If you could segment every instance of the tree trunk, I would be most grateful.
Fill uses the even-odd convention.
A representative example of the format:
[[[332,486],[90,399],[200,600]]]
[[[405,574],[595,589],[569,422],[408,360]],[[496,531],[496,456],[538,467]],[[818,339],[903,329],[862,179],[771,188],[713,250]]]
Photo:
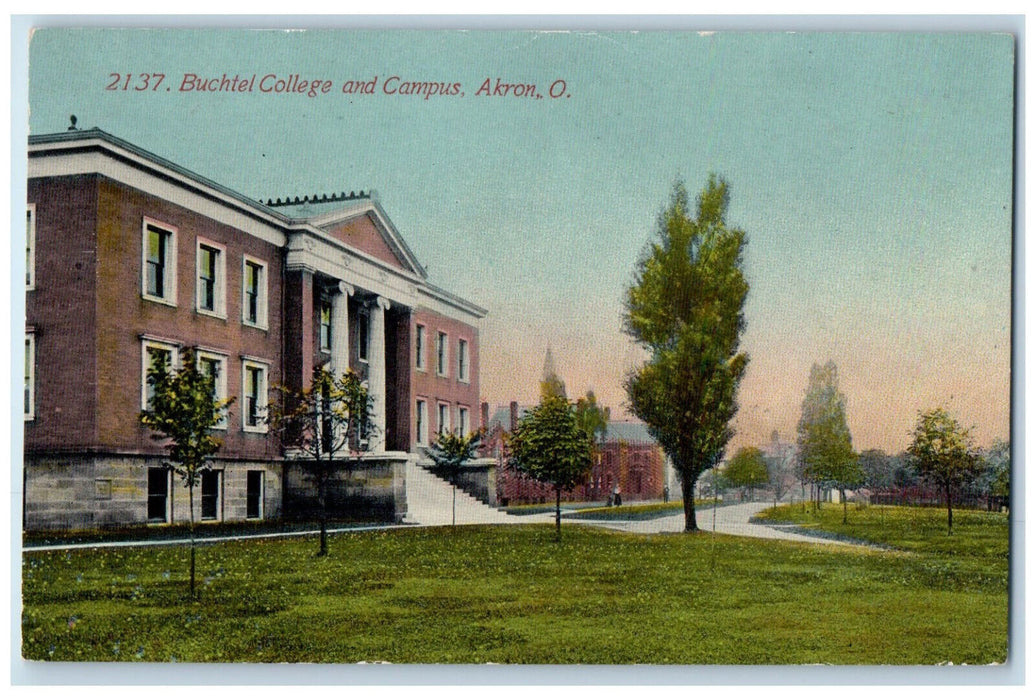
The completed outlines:
[[[843,524],[847,524],[847,501],[844,489],[839,489],[840,496],[843,503]]]
[[[192,599],[195,598],[196,592],[195,584],[196,562],[195,537],[194,528],[193,493],[194,484],[193,480],[188,483],[189,495],[189,522],[190,544],[190,562],[189,566],[190,572],[190,595]]]
[[[948,534],[952,535],[953,518],[952,503],[952,492],[951,488],[948,484],[945,488],[947,508],[948,512]]]
[[[681,472],[681,483],[683,491],[683,498],[685,521],[685,532],[695,532],[699,529],[696,523],[696,517],[694,503],[694,496],[693,492],[694,482],[690,478]]]
[[[319,481],[320,486],[318,495],[320,511],[320,539],[318,556],[326,556],[328,552],[327,533],[327,511],[326,506],[327,476],[325,467],[320,469],[321,477]]]
[[[560,543],[561,537],[561,518],[560,511],[561,493],[561,489],[559,485],[556,485],[556,541]]]

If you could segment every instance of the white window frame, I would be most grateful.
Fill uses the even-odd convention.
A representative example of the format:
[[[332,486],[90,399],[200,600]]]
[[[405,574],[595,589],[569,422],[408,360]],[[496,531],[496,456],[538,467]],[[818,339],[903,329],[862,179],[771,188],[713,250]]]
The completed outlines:
[[[26,350],[25,367],[25,385],[23,391],[28,397],[28,409],[23,404],[23,415],[25,421],[31,421],[35,419],[35,401],[36,397],[35,382],[36,348],[34,331],[25,333],[25,346]]]
[[[36,205],[33,203],[27,205],[26,250],[26,291],[34,290],[36,278],[35,271],[36,233]]]
[[[144,216],[142,226],[141,283],[141,292],[144,299],[171,306],[177,306],[177,289],[178,247],[177,243],[178,233],[178,228]],[[151,295],[148,291],[148,233],[153,228],[168,234],[163,278],[164,296]]]
[[[199,314],[226,319],[226,247],[210,240],[199,237],[196,242],[195,250],[196,254],[195,293],[195,308]],[[201,277],[202,273],[202,247],[214,251],[216,259],[212,309],[204,308],[202,302],[203,286]]]
[[[416,324],[415,339],[415,351],[416,355],[415,366],[416,369],[423,372],[427,370],[426,360],[425,356],[427,352],[427,327],[423,324]]]
[[[461,437],[465,437],[470,431],[469,423],[470,409],[464,406],[458,406],[457,412],[458,416],[457,420],[458,426],[458,435]]]
[[[427,408],[428,404],[427,400],[419,397],[416,401],[415,411],[416,423],[416,443],[420,446],[427,446],[428,442],[428,412]]]
[[[196,353],[196,360],[200,369],[201,360],[214,360],[220,363],[220,369],[215,386],[216,392],[216,399],[220,401],[227,400],[228,394],[229,355],[223,353],[199,348]],[[229,422],[226,411],[224,411],[222,420],[212,426],[215,429],[226,430]]]
[[[334,306],[331,300],[327,298],[322,298],[319,303],[318,314],[318,341],[320,352],[331,353],[334,342]],[[325,344],[324,329],[324,312],[326,308],[327,314],[327,335]]]
[[[458,381],[469,383],[470,367],[470,342],[465,338],[458,338]]]
[[[447,333],[442,331],[437,331],[437,347],[436,345],[437,360],[436,375],[444,377],[449,376],[448,370],[449,368],[449,337]]]
[[[152,348],[169,351],[170,357],[171,369],[176,370],[179,365],[179,345],[172,342],[148,337],[144,337],[141,342],[141,410],[148,410],[148,388],[147,375],[149,367],[148,354],[149,348]]]
[[[252,433],[268,433],[268,427],[266,423],[259,419],[268,404],[269,378],[270,363],[256,358],[242,357],[241,389],[242,401],[242,431]],[[257,392],[256,405],[257,425],[252,426],[248,425],[247,390],[248,369],[261,369],[261,376],[260,385]]]
[[[246,470],[245,484],[246,496],[246,520],[256,521],[265,519],[266,470]],[[259,483],[258,516],[248,516],[248,478],[251,473],[256,473],[260,475]]]
[[[206,522],[222,522],[224,519],[224,495],[225,473],[224,469],[210,469],[205,472],[214,476],[216,481],[216,493],[215,498],[216,504],[215,515],[207,518],[203,516],[204,508],[204,491],[202,485],[204,478],[204,472],[198,484],[198,500],[199,506],[198,517],[199,521]]]
[[[263,260],[245,255],[242,260],[242,324],[264,330],[268,330],[268,263]],[[257,266],[259,270],[259,281],[257,293],[257,317],[255,321],[248,319],[248,273],[249,265]]]
[[[451,414],[451,408],[449,403],[439,402],[438,404],[437,423],[437,432],[440,434],[450,432]]]

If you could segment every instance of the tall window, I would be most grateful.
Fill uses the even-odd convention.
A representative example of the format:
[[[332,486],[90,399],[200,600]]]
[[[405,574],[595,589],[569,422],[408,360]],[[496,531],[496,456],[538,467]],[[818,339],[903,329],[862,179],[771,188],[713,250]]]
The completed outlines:
[[[441,403],[438,406],[438,433],[446,433],[450,432],[450,408],[449,404]]]
[[[358,359],[367,363],[369,355],[370,329],[370,313],[365,309],[358,314]]]
[[[202,472],[201,477],[201,520],[221,520],[221,485],[223,472],[210,469]]]
[[[427,428],[427,402],[419,398],[416,402],[415,421],[416,419],[416,441],[418,445],[426,445],[428,441]]]
[[[33,420],[35,415],[35,339],[34,334],[30,333],[25,335],[24,378],[24,408],[23,410],[24,420]]]
[[[426,327],[422,325],[417,325],[416,328],[415,347],[416,353],[416,368],[420,370],[425,370],[425,364]]]
[[[226,357],[217,354],[206,352],[198,352],[198,369],[206,376],[214,380],[214,398],[221,401],[227,399],[227,386]],[[227,421],[226,412],[224,412],[221,421],[212,427],[222,429],[227,429]]]
[[[143,296],[152,300],[175,305],[176,301],[176,230],[145,219],[143,230]]]
[[[225,279],[224,251],[221,246],[207,242],[199,241],[197,247],[197,307],[200,312],[225,317],[224,293]]]
[[[153,367],[163,365],[170,369],[174,368],[178,359],[176,345],[165,342],[147,339],[142,342],[142,378],[141,401],[142,409],[149,409],[154,395],[154,388],[148,380],[148,371]]]
[[[267,402],[267,365],[254,361],[246,360],[243,364],[243,379],[242,383],[244,396],[243,419],[243,429],[248,432],[266,432],[266,427],[263,421],[263,416]]]
[[[468,381],[468,342],[464,339],[460,339],[458,345],[458,379],[462,381]]]
[[[261,519],[263,515],[264,487],[264,472],[261,470],[249,470],[247,473],[246,496],[246,518],[251,519]]]
[[[243,306],[242,319],[245,324],[262,328],[267,328],[267,288],[266,265],[261,261],[245,257],[243,263]]]
[[[170,508],[169,498],[171,473],[168,468],[148,468],[148,478],[147,516],[148,522],[170,522]]]
[[[448,372],[448,338],[447,333],[439,332],[437,336],[437,374],[441,376],[446,376]]]
[[[26,277],[26,290],[34,289],[35,285],[35,249],[36,227],[36,219],[35,204],[28,204],[27,209],[26,232],[26,257],[25,261]]]
[[[319,316],[320,340],[320,349],[328,353],[332,347],[332,306],[331,301],[321,301]]]
[[[469,409],[465,407],[458,407],[458,434],[461,436],[466,436],[469,431]]]

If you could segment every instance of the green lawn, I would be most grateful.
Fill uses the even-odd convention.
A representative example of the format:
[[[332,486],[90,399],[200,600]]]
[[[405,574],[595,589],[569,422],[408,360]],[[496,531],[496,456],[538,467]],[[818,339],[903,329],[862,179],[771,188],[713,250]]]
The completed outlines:
[[[199,549],[200,602],[185,599],[187,549],[176,547],[97,549],[24,554],[23,656],[32,659],[77,660],[336,662],[381,661],[418,663],[879,664],[991,663],[1005,661],[1007,650],[1007,559],[973,542],[1004,540],[995,551],[1006,553],[1006,517],[992,516],[977,523],[956,557],[946,553],[951,546],[924,541],[904,552],[755,540],[713,534],[638,536],[567,524],[557,545],[551,525],[421,528],[333,535],[327,558],[315,558],[315,538],[209,544]]]

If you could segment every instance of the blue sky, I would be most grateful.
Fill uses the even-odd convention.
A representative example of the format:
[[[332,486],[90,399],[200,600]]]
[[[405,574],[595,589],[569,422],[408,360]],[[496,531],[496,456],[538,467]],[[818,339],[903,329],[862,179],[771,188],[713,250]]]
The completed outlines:
[[[749,232],[745,269],[751,286],[744,346],[753,359],[743,385],[734,446],[765,443],[774,428],[792,438],[812,362],[836,361],[857,449],[903,450],[918,410],[944,404],[986,444],[1009,433],[1014,38],[985,33],[348,32],[70,30],[38,30],[30,48],[30,132],[64,131],[73,112],[82,127],[98,127],[248,195],[262,197],[372,188],[435,282],[490,310],[482,326],[482,394],[490,403],[533,402],[548,343],[572,395],[591,387],[617,413],[623,412],[622,374],[641,358],[620,329],[623,293],[676,178],[697,192],[711,171],[728,178],[733,193],[728,221]],[[316,96],[178,92],[185,72],[211,77],[276,73],[335,81],[331,94]],[[464,97],[389,96],[381,90],[389,77],[461,84]],[[112,73],[162,72],[166,81],[158,92],[104,90]],[[486,79],[536,84],[544,100],[475,96]],[[341,83],[379,77],[375,95],[342,95]],[[564,79],[568,96],[551,100],[546,90]]]

